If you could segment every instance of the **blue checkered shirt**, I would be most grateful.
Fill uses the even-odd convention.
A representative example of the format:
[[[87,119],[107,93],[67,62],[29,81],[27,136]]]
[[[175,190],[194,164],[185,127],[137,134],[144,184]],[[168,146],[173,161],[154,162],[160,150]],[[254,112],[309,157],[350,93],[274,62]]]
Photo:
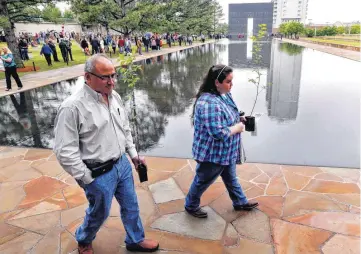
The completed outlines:
[[[228,165],[237,163],[241,163],[241,135],[237,134],[230,136],[230,132],[229,128],[240,121],[240,118],[238,109],[232,98],[230,93],[220,96],[208,93],[203,93],[198,99],[196,103],[194,117],[194,137],[192,151],[194,159],[199,162],[210,162],[222,165]]]

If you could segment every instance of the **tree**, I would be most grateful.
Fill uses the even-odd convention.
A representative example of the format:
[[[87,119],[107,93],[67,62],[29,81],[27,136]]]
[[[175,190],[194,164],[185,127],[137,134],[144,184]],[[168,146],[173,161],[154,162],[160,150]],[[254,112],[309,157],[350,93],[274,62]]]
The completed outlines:
[[[295,21],[291,21],[286,24],[287,29],[287,34],[291,36],[291,38],[293,34],[294,35],[296,39],[298,35],[304,32],[304,28],[303,24],[300,23]]]
[[[47,4],[44,8],[42,12],[42,16],[43,20],[50,22],[52,22],[57,23],[61,17],[61,12],[59,8],[54,5],[56,4],[50,3],[52,4]]]
[[[282,23],[281,25],[280,23],[279,30],[280,33],[285,35],[288,34],[288,30],[287,23]]]
[[[216,30],[216,34],[224,34],[224,35],[228,34],[229,26],[227,23],[221,23],[217,26]]]
[[[336,31],[337,29],[337,34],[343,34],[347,33],[347,31],[346,27],[342,26],[341,26],[337,27]]]
[[[162,14],[165,9],[166,5],[157,4],[153,4],[149,2],[138,2],[132,9],[127,12],[126,16],[120,19],[111,22],[111,27],[116,27],[121,29],[124,34],[129,34],[135,31],[144,31],[164,32],[164,17]]]
[[[110,29],[126,34],[128,34],[130,29],[126,26],[120,29],[114,26],[113,22],[119,21],[127,16],[127,12],[132,9],[135,5],[135,0],[71,0],[72,7],[71,9],[74,13],[78,15],[79,21],[83,24],[99,24],[106,28],[107,32]],[[148,2],[150,1],[142,0]]]
[[[333,36],[337,34],[337,27],[335,26],[327,26],[317,30],[317,36]]]
[[[353,34],[359,34],[361,33],[360,24],[354,24],[356,25],[352,25],[351,28],[350,33]]]
[[[17,47],[16,37],[14,30],[15,26],[15,22],[24,21],[33,21],[39,18],[38,11],[33,8],[39,4],[46,4],[51,2],[51,0],[0,0],[0,19],[4,28],[5,36],[8,46],[12,52],[16,63],[18,64],[22,64],[22,62],[19,51]]]
[[[313,37],[314,35],[314,29],[310,28],[305,28],[304,30],[304,34],[308,37]]]
[[[74,19],[74,13],[70,10],[65,10],[63,16],[63,18],[68,19]]]

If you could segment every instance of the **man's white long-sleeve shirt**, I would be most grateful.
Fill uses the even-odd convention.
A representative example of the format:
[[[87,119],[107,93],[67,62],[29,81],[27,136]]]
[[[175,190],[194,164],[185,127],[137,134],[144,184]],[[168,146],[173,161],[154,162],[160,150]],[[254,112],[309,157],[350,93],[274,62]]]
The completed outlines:
[[[104,101],[103,97],[85,83],[82,88],[63,102],[59,109],[55,122],[55,140],[53,149],[60,164],[66,171],[76,179],[88,184],[94,180],[91,176],[91,172],[86,166],[83,161],[84,160],[91,162],[105,162],[112,159],[117,159],[126,151],[132,159],[138,155],[134,145],[130,130],[128,117],[119,94],[113,91],[109,98],[109,107]]]

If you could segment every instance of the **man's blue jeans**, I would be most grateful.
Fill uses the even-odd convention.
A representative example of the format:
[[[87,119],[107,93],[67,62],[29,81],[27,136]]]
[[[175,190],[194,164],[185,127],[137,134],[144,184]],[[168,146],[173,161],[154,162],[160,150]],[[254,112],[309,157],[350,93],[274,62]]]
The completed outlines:
[[[76,230],[76,238],[77,242],[84,245],[89,244],[94,240],[97,233],[101,226],[108,217],[109,216],[113,195],[116,198],[120,206],[120,211],[121,217],[126,233],[125,243],[128,244],[143,242],[144,238],[144,231],[139,213],[139,208],[133,180],[132,168],[125,154],[123,155],[112,168],[112,170],[96,178],[92,183],[85,185],[79,181],[80,186],[85,190],[86,196],[89,202],[89,206],[86,212],[83,224]]]
[[[236,172],[236,165],[234,164],[225,166],[209,162],[202,162],[197,164],[196,171],[196,175],[191,186],[189,191],[186,197],[185,204],[185,209],[192,211],[196,211],[199,209],[200,201],[202,195],[213,182],[220,176],[221,176],[224,183],[228,191],[230,197],[233,203],[233,206],[246,204],[248,201],[237,179]]]

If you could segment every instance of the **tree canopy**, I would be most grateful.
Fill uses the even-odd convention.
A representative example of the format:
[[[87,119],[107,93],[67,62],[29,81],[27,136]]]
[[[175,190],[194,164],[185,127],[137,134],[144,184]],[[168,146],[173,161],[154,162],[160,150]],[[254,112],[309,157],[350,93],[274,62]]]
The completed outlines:
[[[126,34],[136,31],[169,32],[176,32],[193,34],[196,33],[213,33],[219,30],[226,30],[224,24],[220,25],[223,17],[222,9],[216,0],[140,0],[136,1],[132,0],[71,0],[72,10],[78,17],[80,22],[85,25],[100,24],[108,30],[111,29]]]
[[[303,24],[295,21],[290,21],[292,22],[282,23],[279,28],[280,33],[287,35],[296,35],[296,36],[304,32],[304,28]]]
[[[42,11],[41,14],[40,14],[44,21],[54,22],[58,22],[59,20],[62,16],[61,12],[59,8],[54,5],[56,4],[50,3],[52,4],[47,4]]]
[[[351,28],[350,33],[353,34],[360,34],[361,32],[360,24],[354,24],[356,25],[352,25]]]

